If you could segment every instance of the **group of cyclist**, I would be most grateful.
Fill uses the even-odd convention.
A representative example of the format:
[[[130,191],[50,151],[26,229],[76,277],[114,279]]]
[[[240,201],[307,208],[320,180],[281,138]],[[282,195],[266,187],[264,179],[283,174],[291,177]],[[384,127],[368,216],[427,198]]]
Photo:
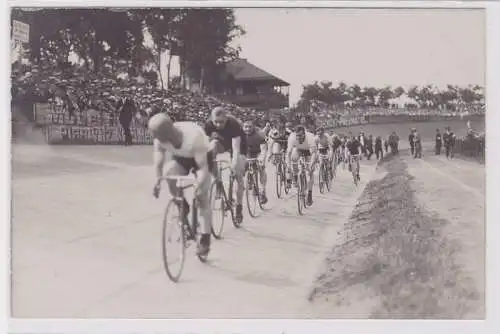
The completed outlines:
[[[265,190],[267,181],[266,162],[276,163],[284,157],[286,168],[286,181],[288,185],[297,184],[297,160],[302,159],[307,164],[307,189],[306,202],[309,207],[313,202],[314,173],[320,157],[327,159],[329,172],[332,177],[339,162],[350,163],[355,161],[355,178],[359,179],[359,159],[361,152],[361,144],[355,136],[341,138],[336,135],[329,135],[322,126],[313,133],[303,125],[293,127],[291,122],[277,124],[273,127],[269,123],[262,129],[257,128],[252,120],[246,120],[242,122],[231,115],[222,107],[215,107],[204,126],[188,121],[175,122],[164,113],[158,113],[150,116],[148,126],[154,141],[153,145],[156,180],[152,194],[158,199],[162,181],[166,177],[190,175],[191,171],[195,173],[195,195],[202,218],[200,225],[201,236],[197,245],[197,255],[206,255],[210,252],[212,217],[209,190],[212,178],[216,176],[215,160],[217,155],[228,152],[230,156],[230,165],[235,184],[235,219],[241,223],[243,219],[242,203],[244,192],[244,178],[247,168],[247,159],[259,159],[260,203],[266,203],[267,199]],[[189,204],[184,200],[179,205],[184,206],[180,212],[184,213],[183,220],[188,220]],[[177,194],[177,184],[172,180],[167,182],[171,194]]]

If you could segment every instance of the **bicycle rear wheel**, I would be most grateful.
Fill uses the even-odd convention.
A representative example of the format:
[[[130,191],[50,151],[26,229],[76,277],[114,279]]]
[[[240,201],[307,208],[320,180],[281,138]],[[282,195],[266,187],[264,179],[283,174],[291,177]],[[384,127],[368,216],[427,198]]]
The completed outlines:
[[[224,186],[216,180],[212,184],[210,190],[210,202],[212,213],[212,222],[211,233],[216,239],[220,240],[222,237],[225,215],[226,215],[225,211],[227,203],[225,202],[225,198],[224,193],[222,187]]]
[[[170,280],[177,283],[184,267],[186,248],[186,235],[185,235],[182,223],[183,214],[174,200],[170,200],[165,210],[162,232],[162,252],[164,268]],[[175,254],[167,250],[167,248],[173,239],[180,244],[178,246],[180,251],[179,257],[175,260]],[[171,235],[176,229],[179,234],[175,239]],[[177,270],[174,264],[178,265]]]
[[[258,186],[255,182],[255,178],[253,176],[255,172],[247,172],[246,177],[245,193],[248,211],[251,217],[255,218],[256,216],[256,212],[257,204],[259,201]]]

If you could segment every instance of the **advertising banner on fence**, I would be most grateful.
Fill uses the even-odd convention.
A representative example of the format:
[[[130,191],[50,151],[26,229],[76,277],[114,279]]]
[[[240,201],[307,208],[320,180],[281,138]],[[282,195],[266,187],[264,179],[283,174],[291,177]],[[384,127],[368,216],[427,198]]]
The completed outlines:
[[[121,128],[116,126],[110,127],[66,125],[48,125],[45,130],[48,144],[78,144],[83,145],[87,144],[91,145],[108,144],[122,144],[124,136]],[[152,139],[146,128],[132,128],[131,130],[134,144],[152,144]]]
[[[35,103],[34,106],[34,117],[35,123],[40,125],[51,124],[50,117],[52,113],[52,106],[48,103]]]

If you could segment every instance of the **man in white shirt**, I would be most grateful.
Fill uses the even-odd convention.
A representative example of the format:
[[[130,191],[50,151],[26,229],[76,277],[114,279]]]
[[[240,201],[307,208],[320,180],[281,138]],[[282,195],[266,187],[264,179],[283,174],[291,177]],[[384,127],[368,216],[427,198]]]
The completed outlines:
[[[199,255],[207,255],[210,249],[210,237],[212,222],[212,215],[209,203],[209,188],[211,183],[210,166],[212,151],[209,139],[202,127],[193,122],[173,122],[164,112],[152,116],[148,123],[148,127],[154,139],[154,162],[157,180],[153,192],[154,196],[158,199],[162,177],[166,176],[187,175],[193,169],[196,173],[196,180],[194,189],[203,222],[199,225],[201,233],[197,251]],[[177,189],[175,181],[169,181],[168,184],[171,195],[175,193]],[[189,205],[184,199],[185,217],[181,217],[187,223],[189,209]],[[167,153],[171,154],[171,160],[166,162]]]
[[[314,177],[313,177],[316,161],[317,163],[317,147],[314,135],[306,130],[303,125],[296,126],[295,132],[291,133],[288,138],[286,158],[287,160],[287,166],[296,163],[301,155],[305,158],[306,163],[310,162],[309,173],[307,203],[308,206],[312,205],[312,191],[314,183]]]

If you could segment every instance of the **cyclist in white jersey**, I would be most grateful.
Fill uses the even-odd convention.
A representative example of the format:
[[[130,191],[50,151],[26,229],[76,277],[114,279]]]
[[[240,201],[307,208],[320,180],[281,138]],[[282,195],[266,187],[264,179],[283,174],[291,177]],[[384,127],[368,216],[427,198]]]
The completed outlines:
[[[308,206],[312,204],[312,191],[314,183],[314,177],[313,177],[316,161],[317,163],[317,150],[315,136],[311,133],[305,130],[304,126],[300,125],[296,127],[295,132],[291,133],[288,138],[286,158],[287,159],[288,173],[290,170],[291,162],[296,162],[300,156],[304,157],[306,161],[310,163],[309,172],[308,193],[307,198]]]
[[[209,202],[209,189],[211,182],[210,170],[212,157],[212,146],[203,128],[194,122],[174,122],[164,113],[153,115],[148,123],[148,127],[154,139],[153,145],[155,170],[157,179],[153,193],[157,199],[159,195],[162,177],[168,176],[187,175],[193,169],[196,173],[196,178],[194,190],[203,220],[200,224],[201,237],[198,243],[197,253],[204,256],[210,252],[210,237],[212,222],[212,214]],[[177,190],[176,181],[168,181],[168,186],[172,196]],[[184,199],[185,216],[181,218],[187,222],[189,209],[189,205]],[[166,162],[167,153],[172,157]]]

